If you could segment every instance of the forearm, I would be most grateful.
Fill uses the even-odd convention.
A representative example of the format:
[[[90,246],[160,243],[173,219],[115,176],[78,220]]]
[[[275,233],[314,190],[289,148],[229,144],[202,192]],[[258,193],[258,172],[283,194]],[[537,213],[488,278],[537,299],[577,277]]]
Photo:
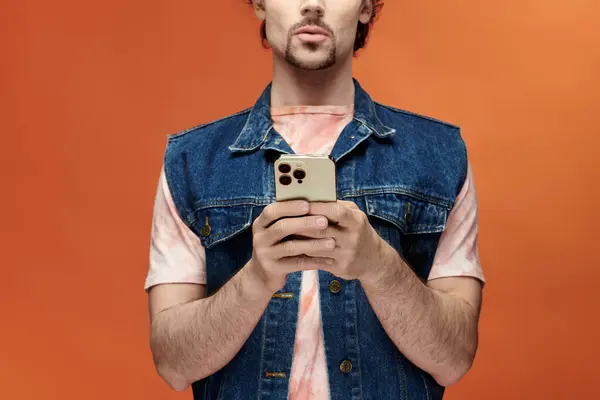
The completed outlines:
[[[248,338],[260,319],[272,296],[249,272],[247,268],[243,268],[216,293],[212,296],[189,303],[176,306],[157,314],[152,322],[151,335],[151,348],[159,374],[176,390],[184,390],[193,382],[211,375],[225,366],[239,351]]]
[[[478,337],[477,327],[478,311],[461,298],[432,289],[426,286],[403,260],[394,249],[388,246],[383,251],[382,264],[376,268],[377,273],[360,280],[370,303],[386,332],[399,350],[415,365],[431,374],[441,385],[446,386],[456,383],[469,369],[472,364],[477,347]]]

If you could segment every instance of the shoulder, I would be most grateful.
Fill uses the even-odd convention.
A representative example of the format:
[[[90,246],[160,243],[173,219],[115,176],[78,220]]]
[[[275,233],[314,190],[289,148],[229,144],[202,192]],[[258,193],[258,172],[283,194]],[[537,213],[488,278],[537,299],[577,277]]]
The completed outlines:
[[[384,125],[395,128],[397,132],[405,136],[413,143],[420,143],[433,150],[438,150],[447,153],[457,152],[466,153],[466,146],[461,134],[461,128],[457,125],[442,120],[375,102],[374,103],[376,112],[378,117]]]
[[[458,125],[428,116],[387,105],[376,102],[374,103],[378,117],[384,122],[401,122],[405,128],[412,128],[415,130],[422,130],[424,128],[438,132],[445,132],[449,134],[460,135],[460,128]]]
[[[249,108],[230,115],[188,128],[182,131],[168,135],[167,138],[169,145],[177,143],[186,143],[186,141],[192,141],[200,137],[209,135],[218,132],[226,132],[234,130],[239,126],[238,134],[242,128],[252,108]]]
[[[181,211],[182,217],[186,220],[187,214],[183,211],[186,206],[180,202],[186,189],[186,180],[191,176],[211,173],[203,166],[215,163],[218,164],[227,158],[227,147],[233,143],[244,127],[251,109],[247,109],[210,122],[205,123],[167,136],[167,142],[163,158],[165,180],[173,195],[176,206]]]
[[[225,151],[230,144],[233,143],[242,130],[252,109],[247,109],[216,120],[192,127],[177,133],[168,135],[163,161],[166,169],[167,180],[169,180],[175,165],[191,161],[208,154],[214,154]]]
[[[450,180],[454,182],[455,195],[459,192],[467,176],[468,162],[467,146],[462,136],[460,127],[455,124],[431,117],[375,102],[374,103],[377,116],[383,124],[396,130],[397,138],[395,142],[401,149],[412,149],[421,163],[429,163],[432,169],[444,171]]]

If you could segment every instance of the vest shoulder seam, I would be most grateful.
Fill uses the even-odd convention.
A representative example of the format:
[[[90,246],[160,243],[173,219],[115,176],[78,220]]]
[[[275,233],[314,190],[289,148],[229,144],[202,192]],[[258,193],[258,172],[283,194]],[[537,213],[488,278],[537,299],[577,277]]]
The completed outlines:
[[[208,122],[200,124],[184,130],[171,134],[167,136],[168,140],[171,141],[179,138],[188,134],[192,132],[198,131],[218,123],[226,121],[236,117],[241,116],[250,112],[252,108],[248,108],[243,110],[227,116]]]
[[[380,102],[373,102],[379,106],[385,108],[393,112],[409,116],[415,117],[429,121],[441,124],[455,129],[459,129],[461,128],[457,125],[444,121],[431,117],[401,109],[391,106],[379,103]]]

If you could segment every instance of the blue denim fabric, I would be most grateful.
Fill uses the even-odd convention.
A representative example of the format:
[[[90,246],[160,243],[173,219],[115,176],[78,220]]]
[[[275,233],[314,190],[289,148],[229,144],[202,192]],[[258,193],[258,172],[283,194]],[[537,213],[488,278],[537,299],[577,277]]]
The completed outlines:
[[[377,232],[401,254],[423,281],[427,279],[442,231],[467,174],[467,151],[457,126],[375,103],[355,80],[355,116],[342,132],[331,153],[336,165],[338,199],[353,201],[364,211]],[[176,207],[183,220],[199,237],[206,250],[208,295],[213,294],[244,266],[252,256],[252,223],[267,205],[275,201],[273,161],[281,154],[294,152],[273,127],[270,112],[270,84],[252,108],[226,118],[169,136],[164,158],[166,178]],[[344,280],[319,270],[319,282],[326,360],[332,399],[397,400],[436,400],[442,398],[444,390],[431,376],[414,365],[394,346],[375,315],[359,282]],[[292,298],[273,298],[247,341],[235,358],[219,372],[192,385],[195,399],[287,399],[299,305],[301,273],[289,274],[286,286],[280,291],[294,293]],[[328,285],[334,278],[341,283],[342,291],[332,294]],[[342,360],[352,361],[352,371],[344,373],[340,368]],[[275,376],[267,376],[267,372],[286,373]],[[211,232],[204,227],[207,220]]]

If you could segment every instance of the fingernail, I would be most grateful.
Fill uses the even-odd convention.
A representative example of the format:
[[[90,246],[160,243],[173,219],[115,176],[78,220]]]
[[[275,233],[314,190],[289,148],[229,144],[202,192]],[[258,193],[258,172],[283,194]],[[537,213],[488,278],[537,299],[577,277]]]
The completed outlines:
[[[317,221],[317,225],[323,227],[327,226],[328,221],[327,220],[326,218],[319,218]]]
[[[307,212],[309,209],[309,204],[305,202],[303,202],[300,207],[300,210],[303,212]]]
[[[333,264],[333,259],[329,258],[330,259],[326,259],[325,262],[330,265]]]

